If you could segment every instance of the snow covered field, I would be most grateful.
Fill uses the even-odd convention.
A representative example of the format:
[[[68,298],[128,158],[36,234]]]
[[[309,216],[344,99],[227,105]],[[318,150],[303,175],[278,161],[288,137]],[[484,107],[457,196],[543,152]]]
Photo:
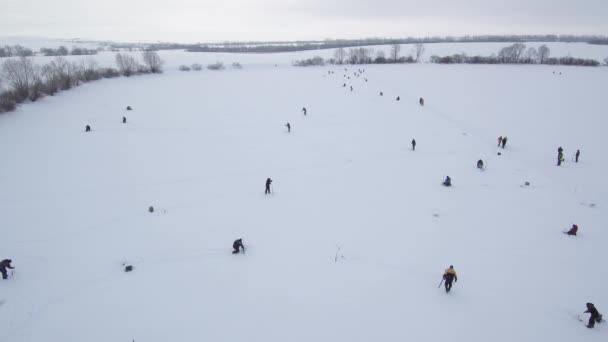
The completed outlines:
[[[17,268],[13,278],[0,282],[0,342],[236,341],[606,341],[608,328],[604,322],[591,331],[574,318],[592,301],[604,315],[608,312],[606,261],[608,189],[605,143],[608,68],[488,65],[377,65],[313,68],[288,67],[291,60],[316,54],[240,55],[187,54],[179,51],[162,53],[167,62],[166,74],[105,80],[88,84],[0,116],[0,208],[1,258],[12,258]],[[178,72],[176,65],[191,62],[242,62],[244,70]],[[437,288],[444,270],[453,263],[460,277],[450,295]],[[231,255],[231,243],[242,237],[248,253]],[[560,233],[574,222],[581,228],[576,238]],[[558,145],[565,149],[566,163],[555,166]],[[266,177],[274,179],[272,196],[263,194]],[[505,151],[495,147],[500,134],[509,138]],[[446,175],[452,176],[453,188],[440,186]],[[474,166],[480,157],[488,165],[484,172]],[[122,263],[134,264],[134,272],[123,273]],[[581,161],[576,165],[570,158],[581,148]],[[366,72],[357,79],[352,72],[364,66]],[[412,137],[418,141],[415,153],[409,149]],[[427,102],[423,108],[417,104],[421,95]],[[283,125],[291,122],[291,134]]]

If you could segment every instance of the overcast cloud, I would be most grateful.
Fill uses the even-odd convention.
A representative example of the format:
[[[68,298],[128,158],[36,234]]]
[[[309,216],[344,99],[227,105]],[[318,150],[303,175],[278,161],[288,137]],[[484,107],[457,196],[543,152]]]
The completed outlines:
[[[156,40],[189,42],[235,40],[279,40],[345,38],[483,34],[608,34],[608,0],[347,0],[169,0],[0,0],[0,36],[40,36],[58,38],[85,38],[123,41]]]

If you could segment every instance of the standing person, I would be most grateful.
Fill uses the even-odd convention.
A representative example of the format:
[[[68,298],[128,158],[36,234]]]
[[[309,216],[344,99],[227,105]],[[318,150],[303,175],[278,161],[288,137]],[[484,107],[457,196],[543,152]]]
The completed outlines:
[[[502,142],[502,148],[504,149],[507,142],[507,137],[505,137],[507,136],[503,137]]]
[[[483,169],[483,165],[484,165],[482,160],[480,160],[482,159],[478,160],[477,164],[477,168],[484,170]]]
[[[501,136],[499,136],[498,141],[498,147],[500,147],[502,143],[503,137]]]
[[[286,126],[288,130],[288,134],[290,132],[290,128],[291,128],[289,121],[285,126]]]
[[[12,261],[11,259],[5,259],[0,262],[0,273],[2,274],[2,278],[4,279],[8,279],[8,276],[7,269],[13,269],[15,268],[11,265]]]
[[[238,239],[233,242],[233,250],[232,254],[238,254],[240,251],[241,248],[244,254],[245,252],[245,248],[242,242],[242,238],[240,239]]]
[[[91,129],[90,125],[86,125],[85,130],[85,132],[90,132],[91,130]]]
[[[127,123],[127,121],[126,117],[123,116],[122,121],[123,125],[125,123]]]
[[[420,96],[419,102],[420,106],[424,106],[424,99],[421,97]]]
[[[416,140],[414,139],[413,138],[411,142],[412,146],[412,151],[415,151],[416,145]]]
[[[560,146],[558,149],[558,155],[557,166],[560,166],[563,161],[564,161],[563,152],[563,148]]]
[[[380,96],[383,96],[383,92],[380,92]]]
[[[351,85],[350,87],[350,91],[352,92],[353,91],[353,87]]]
[[[397,96],[396,101],[400,101],[400,96]]]
[[[589,319],[587,327],[589,328],[593,328],[596,322],[599,323],[602,321],[602,316],[595,307],[594,304],[590,303],[586,303],[587,310],[583,313],[590,313],[591,315]]]
[[[307,114],[307,110],[304,106],[302,109],[303,114],[306,116]]]
[[[575,155],[575,162],[578,163],[579,158],[580,154],[580,150],[577,150],[576,154]]]
[[[271,193],[271,189],[270,188],[271,184],[273,181],[269,178],[267,178],[265,185],[265,194],[267,194]]]
[[[443,278],[445,282],[445,287],[446,293],[450,292],[452,285],[453,282],[457,282],[457,274],[452,264],[448,269],[446,269],[444,273]]]

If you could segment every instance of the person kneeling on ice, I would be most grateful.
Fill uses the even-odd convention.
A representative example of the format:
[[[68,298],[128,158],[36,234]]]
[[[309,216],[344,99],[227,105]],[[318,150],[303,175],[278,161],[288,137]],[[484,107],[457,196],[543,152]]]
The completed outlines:
[[[448,176],[446,176],[446,178],[444,182],[442,184],[445,186],[450,187],[452,185],[451,182],[451,178]]]
[[[9,269],[13,269],[15,268],[11,265],[12,261],[11,259],[5,259],[0,262],[0,270],[3,279],[8,279],[7,267]]]
[[[482,160],[480,160],[482,159],[478,160],[477,164],[477,168],[482,169],[483,169],[483,167],[484,165]]]
[[[457,274],[452,264],[447,270],[446,268],[443,278],[445,281],[445,287],[446,293],[450,292],[452,285],[453,282],[457,282]]]
[[[587,327],[589,328],[593,328],[596,322],[598,323],[602,322],[602,316],[595,307],[594,304],[590,303],[586,303],[587,310],[583,313],[590,313],[591,315],[589,319]]]
[[[238,239],[234,241],[233,246],[233,250],[232,254],[237,254],[239,253],[241,248],[242,248],[243,253],[245,252],[245,248],[242,242],[242,239]]]
[[[567,235],[571,235],[576,236],[578,231],[578,226],[575,224],[573,224],[570,230],[566,232]]]

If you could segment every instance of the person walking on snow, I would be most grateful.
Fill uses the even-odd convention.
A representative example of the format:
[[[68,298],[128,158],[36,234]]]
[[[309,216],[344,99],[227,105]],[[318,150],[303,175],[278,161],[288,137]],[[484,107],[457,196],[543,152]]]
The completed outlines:
[[[288,134],[290,131],[290,129],[291,127],[289,122],[285,125],[288,129]]]
[[[0,262],[0,273],[2,274],[2,278],[4,279],[8,279],[8,276],[7,269],[13,269],[15,268],[11,265],[12,261],[11,259],[5,259]]]
[[[396,101],[400,101],[400,96],[397,96]]]
[[[564,161],[563,152],[563,148],[560,146],[558,149],[558,155],[557,166],[560,166],[563,161]]]
[[[269,178],[267,178],[265,185],[265,194],[267,194],[271,193],[271,189],[270,188],[271,184],[273,181]]]
[[[412,147],[412,151],[415,151],[416,145],[416,140],[414,139],[412,139],[411,143]]]
[[[420,106],[424,106],[424,99],[421,97],[420,96],[419,102]]]
[[[303,114],[306,116],[307,114],[307,110],[304,106],[302,109]]]
[[[483,165],[484,165],[482,160],[480,160],[482,159],[478,160],[477,164],[477,168],[483,170]]]
[[[578,231],[578,226],[575,224],[573,224],[571,228],[566,232],[565,232],[567,235],[576,236]]]
[[[580,150],[577,150],[576,154],[575,155],[575,162],[578,163],[579,158],[580,154]]]
[[[449,293],[452,287],[452,283],[457,281],[457,274],[452,264],[447,270],[446,268],[443,278],[445,282],[445,287],[446,293]]]
[[[500,147],[502,143],[503,137],[501,136],[499,136],[498,141],[498,147]]]
[[[507,137],[505,137],[507,136],[503,137],[502,142],[502,148],[504,149],[507,142]]]
[[[589,319],[587,327],[589,328],[593,328],[596,322],[598,323],[602,322],[602,316],[595,307],[594,304],[590,303],[586,303],[587,310],[583,313],[590,313],[591,315]]]
[[[243,253],[245,253],[245,248],[242,242],[242,238],[234,241],[233,246],[233,250],[232,254],[238,254],[242,248]]]

